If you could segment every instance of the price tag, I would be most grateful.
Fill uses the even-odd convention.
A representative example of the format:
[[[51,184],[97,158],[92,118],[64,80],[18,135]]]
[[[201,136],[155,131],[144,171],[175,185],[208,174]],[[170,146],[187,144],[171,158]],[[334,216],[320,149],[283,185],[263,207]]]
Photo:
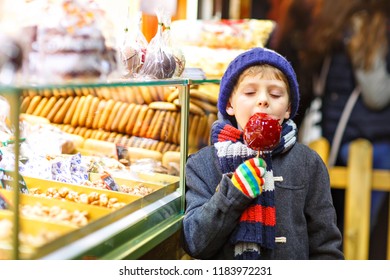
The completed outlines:
[[[107,188],[107,189],[115,191],[119,191],[119,187],[116,183],[112,176],[110,174],[106,173],[105,174],[101,176],[101,178],[105,184]]]
[[[126,147],[122,145],[118,145],[117,143],[116,148],[118,159],[119,162],[126,166],[129,166],[130,164],[129,157],[129,153],[127,147]]]
[[[10,204],[4,196],[0,193],[0,209],[10,209]]]
[[[2,188],[8,190],[12,190],[12,188],[11,186],[13,181],[15,180],[13,172],[8,170],[0,169],[0,176]],[[28,189],[24,180],[22,176],[18,173],[18,186],[21,193],[29,193]]]

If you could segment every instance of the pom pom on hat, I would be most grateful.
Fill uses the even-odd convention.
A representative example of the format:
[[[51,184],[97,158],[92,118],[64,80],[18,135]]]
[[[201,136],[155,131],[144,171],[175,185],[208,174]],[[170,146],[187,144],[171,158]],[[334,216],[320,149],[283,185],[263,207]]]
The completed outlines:
[[[230,63],[223,76],[220,83],[220,89],[218,101],[218,109],[223,116],[229,119],[231,116],[228,115],[226,111],[226,106],[241,73],[251,66],[266,64],[276,67],[285,75],[288,81],[291,95],[291,110],[290,119],[294,118],[297,112],[299,104],[299,88],[295,72],[290,64],[283,56],[272,50],[265,48],[254,48],[243,53],[238,56]]]

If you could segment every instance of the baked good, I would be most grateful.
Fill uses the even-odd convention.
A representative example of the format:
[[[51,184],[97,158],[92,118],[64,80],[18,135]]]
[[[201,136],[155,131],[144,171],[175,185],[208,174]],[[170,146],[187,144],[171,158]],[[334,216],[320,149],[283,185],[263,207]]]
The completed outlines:
[[[196,132],[197,128],[199,125],[199,115],[193,115],[193,117],[190,113],[189,123],[188,142],[189,149],[191,147],[196,147],[197,145],[197,137]]]
[[[20,121],[25,121],[32,125],[43,124],[49,124],[50,122],[49,123],[48,119],[42,117],[36,116],[30,114],[22,113],[19,117]]]
[[[170,122],[172,112],[168,111],[165,116],[165,118],[161,121],[163,122],[162,127],[160,131],[160,135],[159,138],[162,142],[163,141],[167,142],[168,140],[169,131],[169,127],[173,127],[172,126]]]
[[[94,119],[96,116],[97,109],[99,105],[99,98],[97,97],[93,97],[90,108],[88,111],[87,119],[86,120],[85,125],[87,128],[91,128],[93,124]]]
[[[104,127],[107,122],[112,110],[114,106],[115,101],[111,99],[109,99],[105,104],[104,111],[103,109],[102,114],[99,120],[98,124],[98,128],[100,129],[104,128]]]
[[[117,130],[118,131],[122,133],[126,133],[126,128],[130,118],[136,105],[135,103],[127,104],[125,101],[124,103],[126,107],[126,108],[122,116],[121,115],[119,121],[118,125]]]
[[[157,151],[154,151],[147,149],[135,147],[128,147],[129,157],[131,162],[133,162],[139,159],[146,159],[146,158],[155,160],[157,161],[161,161],[162,159],[162,153]]]
[[[159,141],[156,147],[156,151],[160,152],[161,153],[162,153],[165,143],[166,142],[160,141]]]
[[[47,97],[43,97],[40,101],[36,108],[35,109],[32,114],[35,115],[39,116],[41,112],[46,104],[48,100],[48,98]]]
[[[166,110],[175,111],[177,110],[177,106],[174,104],[169,102],[161,101],[154,101],[149,104],[149,108],[159,110]]]
[[[145,117],[148,110],[149,109],[148,106],[144,105],[142,105],[138,115],[136,119],[132,133],[132,135],[139,136],[140,136],[141,126],[145,125],[144,124]]]
[[[153,128],[151,138],[153,139],[160,140],[160,132],[163,126],[165,117],[167,113],[167,111],[161,111],[154,127]]]
[[[89,139],[87,138],[91,138],[91,135],[93,130],[89,128],[88,128],[85,133],[84,136],[84,138]]]
[[[33,96],[29,105],[26,111],[27,114],[33,114],[33,113],[40,102],[42,98],[42,96],[38,95],[34,96]]]
[[[65,117],[66,113],[69,109],[73,101],[73,96],[68,96],[65,101],[59,110],[54,117],[53,120],[54,123],[62,123]],[[43,114],[42,116],[44,116]],[[50,100],[49,101],[50,103]]]
[[[96,6],[96,3],[88,1],[74,1],[70,0],[59,3],[53,3],[48,10],[48,16],[44,24],[40,24],[37,29],[37,40],[36,49],[37,55],[36,68],[41,78],[52,82],[58,82],[70,80],[89,80],[107,76],[115,67],[115,61],[113,61],[112,50],[106,45],[106,41],[98,24],[103,20],[100,12]]]
[[[136,120],[141,109],[141,107],[142,105],[135,104],[133,109],[132,110],[131,114],[129,118],[123,121],[127,121],[126,128],[126,130],[125,128],[127,134],[132,135],[133,130],[135,123]]]
[[[189,107],[189,111],[190,113],[200,115],[204,115],[205,113],[203,109],[202,108],[195,104],[190,101]],[[180,101],[178,98],[174,100],[173,99],[173,104],[178,105],[176,106],[181,106]]]
[[[149,103],[153,102],[153,99],[150,92],[148,87],[144,86],[143,86],[139,87],[139,88],[141,95],[143,98],[146,104],[151,104]]]
[[[107,102],[106,100],[102,99],[103,100],[99,100],[98,106],[97,106],[93,120],[92,124],[92,128],[94,129],[98,129],[99,121],[101,117]]]
[[[88,115],[88,111],[90,110],[93,98],[93,96],[91,95],[87,95],[85,98],[85,100],[81,110],[79,119],[78,121],[78,125],[83,126],[85,126],[86,120]]]
[[[80,96],[80,99],[79,99],[75,110],[71,120],[71,125],[75,127],[78,125],[79,117],[84,104],[84,102],[86,98],[85,96]]]
[[[29,96],[24,96],[23,98],[22,96],[22,100],[20,110],[21,113],[25,113],[26,112],[29,105],[31,101],[31,97]]]
[[[133,95],[135,98],[137,104],[144,104],[145,102],[145,101],[142,95],[141,90],[139,87],[132,87]]]
[[[196,137],[197,142],[197,146],[199,147],[207,145],[207,143],[204,143],[204,141],[203,137],[205,129],[207,129],[207,117],[208,116],[204,115],[200,117],[198,126],[196,129],[195,137]]]
[[[164,100],[164,95],[165,87],[161,86],[157,86],[156,88],[156,92],[158,96],[158,100],[160,101],[164,101],[165,99]]]
[[[96,154],[104,155],[110,157],[117,158],[117,153],[115,144],[111,142],[94,139],[86,139],[83,143],[83,149],[88,150]]]
[[[122,102],[118,101],[114,101],[114,105],[108,118],[106,123],[105,124],[104,129],[108,131],[110,131],[112,124],[114,121],[114,120],[118,113],[120,106],[121,108]]]
[[[149,87],[148,88],[149,92],[152,97],[152,101],[158,101],[162,101],[162,99],[160,100],[160,97],[157,91],[156,87],[152,86],[151,86]]]
[[[46,118],[51,122],[53,122],[54,117],[56,114],[60,109],[65,101],[65,97],[60,97],[62,98],[59,98],[51,109],[49,113]]]
[[[149,108],[147,111],[146,115],[142,124],[139,134],[140,137],[146,137],[147,132],[151,124],[153,117],[155,113],[155,110]]]
[[[124,113],[125,115],[126,110],[129,106],[129,104],[125,102],[120,102],[120,104],[121,104],[115,117],[109,129],[106,130],[111,131],[118,131],[120,122],[122,118],[123,118],[125,117]]]
[[[136,101],[136,100],[133,89],[132,87],[124,87],[119,89],[123,92],[125,98],[125,102],[126,101],[129,103],[135,103]]]
[[[173,132],[172,142],[176,144],[180,144],[180,140],[181,134],[180,136],[181,120],[181,112],[178,112],[176,118],[176,120]]]
[[[150,126],[149,126],[147,131],[145,137],[150,138],[152,138],[153,132],[153,130],[156,125],[158,119],[161,112],[160,110],[155,110],[155,112],[151,121]]]
[[[167,140],[165,141],[174,142],[173,138],[174,134],[174,129],[176,125],[178,112],[172,112],[171,116],[168,120],[169,122],[168,131]]]
[[[191,103],[192,103],[197,106],[203,109],[205,109],[203,110],[210,113],[214,113],[216,114],[218,113],[218,109],[216,105],[214,104],[212,104],[206,101],[194,98],[191,97]]]

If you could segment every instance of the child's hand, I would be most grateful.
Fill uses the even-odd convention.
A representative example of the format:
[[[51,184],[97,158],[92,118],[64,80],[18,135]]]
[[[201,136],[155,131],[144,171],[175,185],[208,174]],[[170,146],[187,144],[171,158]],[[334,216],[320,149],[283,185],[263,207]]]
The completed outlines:
[[[241,164],[235,171],[233,175],[232,180],[233,184],[240,190],[249,197],[255,198],[262,193],[262,187],[264,183],[264,179],[263,177],[266,171],[266,165],[265,161],[261,158],[256,157],[248,160]]]

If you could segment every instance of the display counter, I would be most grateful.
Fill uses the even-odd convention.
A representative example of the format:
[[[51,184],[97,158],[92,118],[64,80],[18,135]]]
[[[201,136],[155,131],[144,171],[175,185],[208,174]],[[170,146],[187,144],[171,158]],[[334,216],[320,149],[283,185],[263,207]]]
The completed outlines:
[[[217,85],[219,80],[210,80],[169,79],[145,81],[124,81],[105,83],[90,83],[1,87],[1,95],[9,102],[11,110],[10,123],[14,131],[15,143],[13,147],[14,158],[20,158],[21,153],[19,140],[22,136],[19,130],[20,114],[34,115],[38,117],[42,117],[44,107],[57,111],[44,113],[49,123],[69,133],[82,131],[84,140],[93,138],[129,148],[130,166],[149,156],[148,152],[161,152],[161,158],[156,158],[153,153],[153,161],[164,161],[164,167],[169,166],[170,160],[178,166],[177,174],[163,174],[158,171],[150,171],[141,165],[130,172],[114,172],[110,174],[118,186],[139,183],[151,189],[151,193],[136,196],[117,189],[103,190],[84,185],[62,183],[58,181],[43,179],[38,176],[23,176],[29,193],[20,193],[18,180],[10,180],[7,188],[0,193],[11,205],[8,210],[0,210],[0,219],[12,221],[12,234],[7,238],[0,239],[0,258],[5,259],[137,259],[181,229],[185,206],[185,164],[188,154],[207,144],[209,126],[216,118],[215,106],[216,98],[205,95],[204,101],[199,86],[210,84]],[[123,107],[122,111],[116,111],[115,116],[107,117],[94,133],[93,120],[82,121],[81,117],[73,122],[66,123],[65,116],[70,107],[62,108],[65,114],[59,117],[57,102],[64,104],[68,98],[77,98],[86,100],[94,98],[107,106],[113,100],[119,103],[116,107]],[[50,207],[64,207],[69,211],[83,212],[90,220],[75,226],[56,221],[50,221],[34,216],[28,216],[22,206],[36,203],[53,211]],[[145,108],[143,113],[139,112],[134,118],[141,123],[137,124],[143,132],[127,131],[114,124],[115,119],[120,122],[125,116],[125,110],[133,111],[136,105]],[[56,229],[60,234],[36,246],[26,245],[20,234],[34,234],[38,227],[43,230]],[[54,186],[60,190],[68,189],[79,193],[79,197],[71,201],[64,195],[62,200],[47,196],[48,192],[53,192]],[[115,198],[117,208],[104,209],[102,202],[91,202],[92,193]],[[88,157],[104,156],[100,152],[100,146],[87,150],[81,145],[76,148],[75,153]],[[32,99],[37,96],[36,100],[46,100],[39,111],[36,106],[32,109]],[[89,180],[98,180],[101,176],[89,171]],[[15,170],[20,170],[21,161],[15,160]],[[85,103],[84,110],[98,110]],[[137,147],[134,143],[142,138],[144,144]],[[51,108],[48,102],[52,97],[56,99]],[[17,172],[12,171],[10,177],[17,178]],[[171,153],[176,152],[176,156],[163,157]],[[164,124],[154,128],[162,119]],[[190,93],[193,88],[196,94],[192,97]],[[34,195],[38,187],[40,196]],[[83,204],[83,197],[90,201]],[[93,117],[97,118],[97,112],[93,111]],[[132,159],[132,151],[138,154]],[[190,102],[191,97],[198,103]],[[151,89],[145,96],[146,89]],[[132,94],[132,99],[126,96]],[[175,130],[171,126],[180,128]],[[166,141],[165,145],[159,143]],[[111,120],[111,125],[106,124]]]

